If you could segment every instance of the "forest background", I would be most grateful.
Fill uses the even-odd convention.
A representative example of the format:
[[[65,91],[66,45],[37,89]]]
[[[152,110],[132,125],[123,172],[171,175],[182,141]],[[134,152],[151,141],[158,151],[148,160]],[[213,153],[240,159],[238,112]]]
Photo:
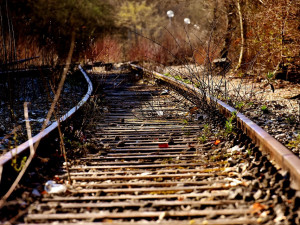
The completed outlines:
[[[97,61],[106,62],[146,61],[162,65],[174,65],[192,63],[205,64],[219,58],[223,58],[231,62],[232,68],[243,71],[253,71],[257,75],[266,75],[286,71],[295,72],[299,71],[300,33],[300,4],[298,0],[157,0],[77,0],[37,0],[1,0],[1,55],[2,65],[18,60],[38,56],[38,59],[30,61],[32,64],[47,65],[55,65],[64,62],[70,45],[72,33],[75,33],[75,49],[72,61],[77,62],[93,62]],[[167,17],[167,10],[174,11],[174,17]],[[191,23],[184,23],[184,18],[189,18]]]

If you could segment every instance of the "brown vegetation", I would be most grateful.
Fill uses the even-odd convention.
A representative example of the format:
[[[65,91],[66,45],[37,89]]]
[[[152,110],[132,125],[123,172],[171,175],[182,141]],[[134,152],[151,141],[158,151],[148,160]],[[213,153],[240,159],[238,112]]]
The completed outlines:
[[[1,2],[2,26],[2,62],[39,56],[39,59],[31,62],[33,64],[41,64],[52,65],[62,62],[66,56],[72,31],[76,32],[76,47],[74,52],[73,61],[94,61],[115,62],[133,60],[158,62],[163,64],[206,63],[217,58],[228,58],[233,64],[232,68],[244,70],[255,69],[255,74],[262,75],[272,72],[279,76],[281,72],[292,74],[299,72],[300,27],[299,18],[300,1],[286,0],[228,0],[198,1],[194,0],[178,1],[158,1],[142,1],[130,0],[124,1],[110,0],[105,3],[94,0],[85,0],[80,2],[68,1],[61,2],[56,0],[48,1],[5,0]],[[166,14],[167,10],[174,10],[175,17],[169,19]],[[187,25],[183,23],[183,18],[189,18],[192,23]]]

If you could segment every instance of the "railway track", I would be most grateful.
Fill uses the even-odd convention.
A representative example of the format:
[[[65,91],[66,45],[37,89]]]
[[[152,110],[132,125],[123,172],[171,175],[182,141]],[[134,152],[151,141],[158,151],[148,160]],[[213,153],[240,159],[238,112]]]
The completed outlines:
[[[291,188],[289,173],[275,167],[250,139],[239,131],[219,143],[214,133],[219,131],[218,125],[210,124],[210,133],[202,143],[199,139],[207,130],[207,123],[211,121],[206,115],[197,113],[197,106],[169,86],[158,86],[153,81],[134,73],[108,74],[98,75],[99,82],[104,82],[104,113],[98,115],[93,129],[89,131],[88,138],[96,147],[82,157],[70,162],[69,170],[72,183],[67,185],[68,175],[66,168],[62,166],[62,173],[57,173],[56,182],[65,184],[67,191],[59,194],[44,194],[39,201],[31,205],[21,224],[47,224],[52,223],[75,224],[79,223],[86,224],[163,224],[167,225],[186,224],[192,225],[203,224],[299,224],[299,207],[300,203],[296,190]]]

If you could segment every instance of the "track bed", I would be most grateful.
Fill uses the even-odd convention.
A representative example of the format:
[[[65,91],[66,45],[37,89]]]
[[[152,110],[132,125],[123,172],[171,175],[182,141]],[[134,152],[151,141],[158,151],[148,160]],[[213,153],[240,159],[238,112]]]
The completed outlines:
[[[203,133],[203,128],[207,122],[200,116],[193,112],[194,104],[172,90],[137,79],[130,74],[109,74],[101,76],[101,82],[105,82],[103,92],[105,96],[104,114],[98,115],[94,129],[90,130],[89,140],[95,143],[99,151],[95,151],[71,162],[69,167],[72,184],[67,185],[66,193],[44,195],[41,199],[33,204],[24,219],[27,224],[47,224],[51,223],[76,224],[139,224],[193,225],[200,224],[282,224],[298,221],[298,199],[290,187],[288,178],[279,173],[267,159],[242,135],[232,135],[231,139],[215,144],[213,139],[209,139],[204,143],[200,143],[199,138]],[[65,173],[56,175],[60,182],[68,180],[67,170],[62,166]]]

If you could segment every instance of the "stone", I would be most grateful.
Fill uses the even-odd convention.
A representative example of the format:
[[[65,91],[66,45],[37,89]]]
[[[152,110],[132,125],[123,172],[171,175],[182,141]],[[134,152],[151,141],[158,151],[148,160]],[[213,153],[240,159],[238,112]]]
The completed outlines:
[[[257,200],[261,198],[263,193],[260,189],[258,190],[257,190],[255,194],[253,196],[255,200]]]

